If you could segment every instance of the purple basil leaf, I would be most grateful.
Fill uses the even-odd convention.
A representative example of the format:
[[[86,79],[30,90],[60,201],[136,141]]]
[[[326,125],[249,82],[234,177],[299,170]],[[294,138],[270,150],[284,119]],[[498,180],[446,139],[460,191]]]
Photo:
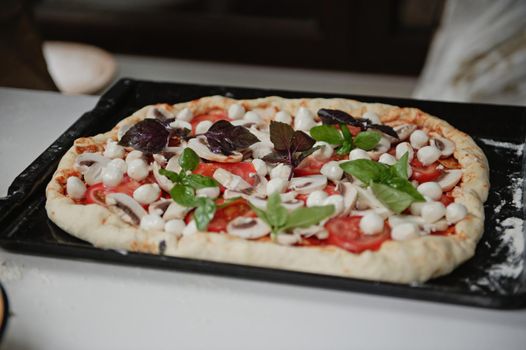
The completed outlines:
[[[262,159],[267,162],[274,163],[282,163],[289,164],[288,153],[289,152],[283,152],[275,151],[264,156]]]
[[[387,125],[373,124],[368,125],[368,127],[369,128],[370,128],[378,130],[384,133],[397,139],[399,139],[399,137],[395,130],[391,127]]]
[[[312,147],[315,143],[315,140],[305,133],[306,132],[296,130],[294,133],[291,142],[291,146],[292,152],[299,152],[306,151]]]
[[[133,126],[125,133],[119,142],[119,145],[130,147],[148,154],[153,154],[161,152],[167,143],[170,132],[165,127],[165,126],[155,119],[144,119]]]
[[[341,123],[356,126],[361,126],[361,122],[354,118],[346,112],[340,110],[328,109],[320,109],[317,113],[320,118],[324,124],[337,124]]]
[[[294,133],[294,129],[288,124],[280,122],[271,121],[270,128],[269,127],[270,135],[270,139],[273,144],[275,149],[279,151],[288,151],[291,147],[292,140]]]
[[[221,120],[213,124],[205,134],[206,137],[211,150],[215,153],[221,153],[229,156],[234,151],[243,150],[260,140],[247,129],[242,126],[233,126],[229,121]]]
[[[293,162],[294,167],[296,167],[307,157],[313,153],[317,150],[321,148],[321,146],[316,146],[302,152],[295,156],[294,157]]]

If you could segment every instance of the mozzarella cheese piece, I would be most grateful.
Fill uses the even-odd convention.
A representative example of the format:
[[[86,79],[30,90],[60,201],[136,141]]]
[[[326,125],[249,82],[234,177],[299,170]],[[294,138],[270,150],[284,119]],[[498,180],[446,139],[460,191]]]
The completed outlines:
[[[143,152],[136,150],[132,150],[134,151],[129,152],[127,156],[126,155],[126,160],[125,160],[127,164],[136,159],[141,159],[143,156]]]
[[[362,118],[367,119],[369,119],[372,123],[377,124],[381,124],[380,118],[379,117],[377,113],[370,111],[368,111],[362,115]]]
[[[200,231],[197,228],[195,220],[191,220],[184,228],[182,232],[183,237],[184,236],[187,236],[195,234],[196,233]]]
[[[343,169],[339,166],[339,162],[335,161],[332,161],[325,163],[320,170],[320,173],[325,176],[330,180],[334,182],[338,181],[342,178],[343,174]]]
[[[149,168],[146,162],[142,159],[133,159],[133,160],[129,162],[127,172],[128,176],[133,179],[137,181],[140,181],[144,179],[148,176],[149,172]]]
[[[459,203],[452,203],[447,206],[446,211],[446,219],[449,224],[454,224],[464,219],[467,215],[467,210],[465,206]]]
[[[389,165],[394,165],[396,162],[397,161],[395,157],[390,154],[386,153],[385,153],[381,155],[378,161],[378,162]]]
[[[113,159],[116,158],[123,158],[125,152],[124,147],[120,146],[117,142],[110,140],[108,140],[103,155],[105,157]]]
[[[219,187],[215,186],[217,187],[209,187],[201,188],[196,190],[196,196],[199,197],[208,197],[214,199],[218,197],[220,193],[220,191]]]
[[[418,228],[416,224],[409,222],[405,222],[407,223],[402,223],[392,228],[391,233],[391,237],[393,240],[400,241],[416,238],[419,236],[419,232]]]
[[[257,174],[261,176],[266,176],[268,172],[268,168],[265,161],[264,161],[260,159],[253,159],[252,162]]]
[[[318,190],[309,194],[309,195],[306,202],[307,207],[318,206],[322,206],[326,198],[328,198],[328,194],[324,191],[320,190]]]
[[[86,186],[82,181],[81,179],[75,176],[70,176],[67,180],[66,185],[66,189],[67,193],[71,198],[76,199],[81,199],[84,197],[86,190]]]
[[[292,117],[291,116],[288,112],[284,111],[280,111],[278,112],[277,112],[274,119],[275,121],[285,123],[290,125],[292,121]]]
[[[170,233],[177,235],[181,235],[186,225],[184,221],[180,219],[174,219],[167,221],[164,225],[164,231]]]
[[[103,169],[102,174],[102,181],[105,186],[112,187],[119,185],[123,178],[123,172],[119,169],[115,167],[107,167]]]
[[[269,196],[275,192],[282,193],[285,191],[288,185],[288,181],[285,179],[278,177],[279,178],[274,178],[268,181],[266,188],[267,195]]]
[[[161,190],[157,184],[145,184],[138,187],[133,193],[133,198],[138,202],[145,205],[150,204],[154,202],[159,198]]]
[[[243,118],[243,117],[245,114],[245,109],[242,105],[238,104],[234,104],[230,106],[228,110],[228,117],[231,119],[235,120]]]
[[[165,223],[163,219],[158,215],[154,214],[146,214],[141,218],[140,225],[141,228],[148,231],[160,231],[164,230]]]
[[[441,219],[446,213],[446,209],[444,205],[440,202],[432,201],[434,202],[428,202],[423,205],[421,209],[421,215],[423,219],[426,223],[433,223]]]
[[[412,147],[416,149],[419,149],[426,145],[427,145],[428,141],[429,141],[429,137],[425,131],[421,130],[415,130],[410,136],[410,142]]]
[[[353,149],[349,154],[349,159],[351,160],[366,159],[370,160],[371,158],[369,154],[365,151],[363,149],[355,148],[357,149]]]
[[[213,124],[212,122],[208,120],[205,120],[198,123],[195,129],[195,134],[201,134],[206,133]]]
[[[176,120],[170,123],[169,126],[173,129],[185,129],[192,130],[192,126],[188,121],[176,119]]]
[[[178,112],[176,119],[187,122],[189,122],[193,119],[193,115],[192,111],[188,108],[187,107]]]
[[[359,225],[360,229],[364,234],[369,235],[377,234],[383,231],[384,227],[384,219],[379,215],[373,212],[372,212],[363,216],[360,221]]]
[[[120,158],[116,158],[112,160],[106,165],[109,167],[114,167],[118,169],[123,173],[126,173],[127,171],[127,164],[124,159]]]
[[[262,119],[258,113],[253,111],[249,111],[245,113],[243,119],[248,122],[257,123],[261,123],[262,121]]]
[[[414,151],[411,145],[407,142],[402,142],[396,146],[396,158],[399,159],[407,153],[408,153],[408,161],[410,162],[414,157]]]
[[[323,161],[330,159],[333,154],[333,149],[331,145],[326,142],[322,141],[321,141],[314,143],[314,147],[315,147],[319,146],[320,148],[314,152],[312,153],[312,157],[318,160]]]
[[[418,184],[417,191],[420,193],[424,196],[426,196],[435,201],[440,199],[442,195],[442,189],[438,183],[436,182],[426,182],[419,185]]]
[[[338,215],[342,213],[344,209],[344,200],[343,196],[335,194],[329,196],[323,201],[323,205],[333,205],[335,210],[332,216],[333,217]]]
[[[418,160],[425,166],[432,164],[440,158],[441,154],[440,150],[437,148],[433,146],[425,146],[418,150],[417,155]]]
[[[285,164],[280,163],[276,166],[270,171],[270,178],[272,179],[276,178],[280,178],[288,180],[292,170],[290,166]]]
[[[308,109],[304,107],[300,107],[298,110],[294,119],[294,129],[299,130],[306,131],[310,131],[310,129],[317,125],[314,119],[314,116],[312,112]]]

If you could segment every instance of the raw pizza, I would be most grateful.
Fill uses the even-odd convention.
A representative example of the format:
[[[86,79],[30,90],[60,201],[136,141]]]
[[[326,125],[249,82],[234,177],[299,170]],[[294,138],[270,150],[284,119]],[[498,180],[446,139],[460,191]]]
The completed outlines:
[[[142,108],[106,133],[78,139],[62,159],[48,187],[46,208],[50,219],[65,231],[98,247],[132,251],[402,283],[419,282],[448,273],[472,256],[483,231],[484,216],[483,205],[488,193],[488,165],[485,155],[469,136],[444,121],[416,109],[342,99],[288,99],[273,97],[250,100],[233,100],[219,95],[173,105],[159,104]]]

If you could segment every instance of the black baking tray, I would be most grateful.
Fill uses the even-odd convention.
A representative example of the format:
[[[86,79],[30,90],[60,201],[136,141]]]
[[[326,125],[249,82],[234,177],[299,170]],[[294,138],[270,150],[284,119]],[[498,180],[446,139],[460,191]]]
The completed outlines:
[[[511,245],[501,239],[511,219],[516,226],[526,217],[523,206],[524,150],[526,130],[526,108],[494,105],[450,103],[391,98],[219,86],[153,82],[122,79],[103,95],[94,109],[83,115],[27,168],[15,179],[9,189],[7,197],[0,199],[0,245],[6,249],[25,253],[135,265],[287,283],[360,292],[365,293],[501,309],[523,308],[526,304],[526,278],[522,265],[526,256],[511,251]],[[214,94],[243,99],[276,95],[288,98],[309,97],[338,97],[351,98],[366,102],[378,102],[418,108],[444,119],[471,135],[485,152],[489,160],[491,172],[491,192],[485,207],[485,232],[474,257],[450,274],[422,284],[396,284],[281,270],[137,253],[126,253],[96,248],[67,234],[48,220],[45,210],[45,188],[61,157],[72,144],[74,139],[107,131],[119,121],[145,105],[164,102],[172,104]],[[523,227],[519,225],[519,234],[520,238],[524,237]],[[521,244],[520,239],[514,244]]]

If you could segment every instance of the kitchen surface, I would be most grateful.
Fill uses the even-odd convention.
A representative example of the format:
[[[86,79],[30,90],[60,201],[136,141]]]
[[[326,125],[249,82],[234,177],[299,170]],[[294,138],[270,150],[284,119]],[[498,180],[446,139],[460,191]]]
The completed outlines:
[[[272,346],[309,349],[329,348],[347,348],[351,344],[358,348],[492,349],[496,347],[519,350],[526,341],[526,310],[490,310],[324,289],[172,271],[123,266],[72,259],[63,259],[16,254],[1,250],[0,276],[9,296],[12,314],[1,349],[137,349],[154,346],[158,348],[196,348],[263,349]],[[299,89],[301,85],[313,90],[369,94],[373,91],[382,91],[382,95],[403,96],[411,91],[413,80],[387,76],[370,79],[365,75],[333,75],[318,71],[249,67],[241,65],[212,64],[175,60],[150,60],[118,55],[121,76],[141,77],[148,72],[154,72],[150,78],[176,81],[268,87],[278,83],[285,89]],[[0,93],[0,115],[10,115],[1,131],[1,163],[10,165],[2,168],[0,188],[4,194],[13,178],[21,171],[48,145],[83,113],[95,105],[98,96],[63,96],[57,93],[1,88]],[[280,78],[284,75],[290,77],[285,85]]]

